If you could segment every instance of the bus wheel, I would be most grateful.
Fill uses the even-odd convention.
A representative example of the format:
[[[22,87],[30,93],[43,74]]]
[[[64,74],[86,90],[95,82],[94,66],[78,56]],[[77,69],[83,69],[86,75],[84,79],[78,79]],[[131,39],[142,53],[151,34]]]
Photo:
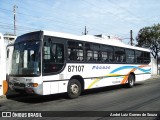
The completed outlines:
[[[72,98],[77,98],[81,93],[81,84],[78,80],[74,79],[73,79],[69,81],[67,91],[68,97],[74,99]]]
[[[130,74],[128,78],[128,80],[127,87],[132,88],[133,87],[135,82],[135,78],[134,75]]]

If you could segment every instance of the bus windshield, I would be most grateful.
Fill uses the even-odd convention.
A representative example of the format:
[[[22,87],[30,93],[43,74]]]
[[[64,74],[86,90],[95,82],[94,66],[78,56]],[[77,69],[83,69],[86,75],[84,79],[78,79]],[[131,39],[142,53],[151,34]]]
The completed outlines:
[[[41,58],[40,49],[40,41],[30,40],[32,41],[28,41],[21,43],[15,44],[14,47],[13,55],[12,60],[12,64],[11,73],[10,73],[11,75],[20,76],[39,76],[40,74],[40,69],[41,71],[40,67],[41,63],[40,65]]]

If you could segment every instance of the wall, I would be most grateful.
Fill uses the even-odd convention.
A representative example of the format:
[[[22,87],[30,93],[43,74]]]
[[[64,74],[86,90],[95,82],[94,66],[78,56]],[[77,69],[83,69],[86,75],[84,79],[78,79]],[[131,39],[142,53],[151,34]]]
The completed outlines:
[[[154,59],[152,56],[151,59],[151,70],[152,68],[151,73],[153,75],[157,75],[157,59]]]

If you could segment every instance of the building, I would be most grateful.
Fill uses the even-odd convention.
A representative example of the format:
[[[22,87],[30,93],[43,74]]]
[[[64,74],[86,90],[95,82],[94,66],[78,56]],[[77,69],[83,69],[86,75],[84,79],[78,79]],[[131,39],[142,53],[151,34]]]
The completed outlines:
[[[9,33],[2,35],[4,36],[4,40],[7,47],[8,44],[13,44],[17,36],[16,36],[12,34],[7,34]]]
[[[7,79],[6,76],[9,70],[10,64],[10,60],[12,53],[13,49],[8,48],[10,47],[6,48],[8,46],[6,45],[13,44],[16,38],[16,36],[9,34],[4,34],[4,35],[0,33],[0,96],[4,94],[6,94],[8,87],[6,80]],[[6,57],[6,53],[8,54],[9,52],[8,51],[12,52],[11,53],[8,57]]]

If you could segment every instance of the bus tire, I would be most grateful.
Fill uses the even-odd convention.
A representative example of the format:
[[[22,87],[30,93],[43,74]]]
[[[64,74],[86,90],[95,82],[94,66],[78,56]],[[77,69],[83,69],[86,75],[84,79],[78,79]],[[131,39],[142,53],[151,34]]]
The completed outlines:
[[[74,79],[73,79],[69,81],[67,91],[68,97],[72,99],[75,98],[79,97],[79,96],[81,93],[82,87],[81,89],[81,84],[78,80]]]
[[[132,88],[134,86],[135,82],[135,78],[133,74],[130,74],[128,78],[127,88],[128,86],[128,88]]]

